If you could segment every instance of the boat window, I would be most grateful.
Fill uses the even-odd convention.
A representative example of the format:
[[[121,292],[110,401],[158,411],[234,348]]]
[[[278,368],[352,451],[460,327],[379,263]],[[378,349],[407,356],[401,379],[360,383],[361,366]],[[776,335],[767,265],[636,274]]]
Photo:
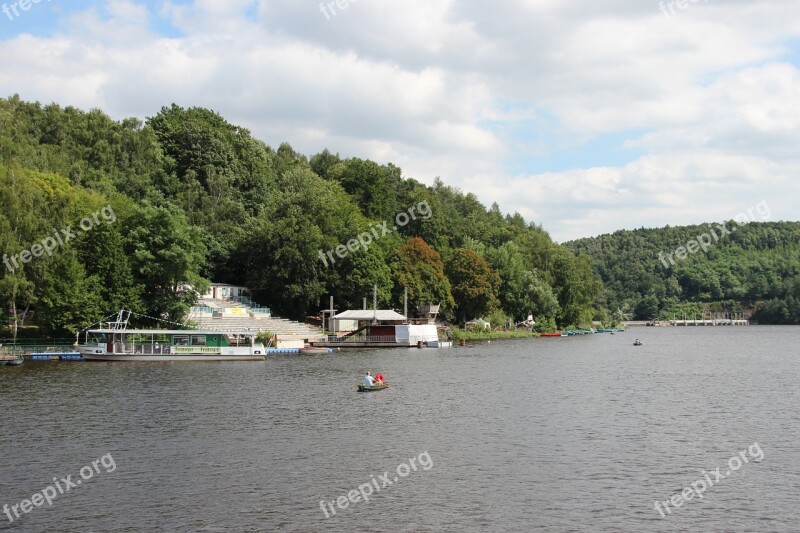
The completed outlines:
[[[173,341],[174,345],[179,346],[188,346],[189,344],[189,337],[184,335],[177,335],[173,337]]]
[[[206,336],[202,335],[191,336],[192,346],[205,346],[206,344]]]

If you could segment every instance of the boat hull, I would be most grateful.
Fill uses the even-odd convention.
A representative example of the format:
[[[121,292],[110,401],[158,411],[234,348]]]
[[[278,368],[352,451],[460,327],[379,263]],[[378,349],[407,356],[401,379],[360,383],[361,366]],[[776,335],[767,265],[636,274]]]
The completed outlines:
[[[389,388],[389,384],[384,384],[386,385],[370,386],[370,387],[363,385],[358,385],[358,392],[374,392],[382,390]]]
[[[126,354],[92,354],[84,353],[83,357],[85,361],[126,362],[208,362],[235,361],[265,361],[265,355],[221,355],[187,354],[154,355]]]
[[[427,341],[426,346],[430,348],[449,348],[453,345],[452,341],[446,341],[439,340],[435,341]]]
[[[308,355],[319,354],[328,354],[333,352],[333,348],[316,348],[313,347],[309,348],[303,348],[299,349],[299,353]]]

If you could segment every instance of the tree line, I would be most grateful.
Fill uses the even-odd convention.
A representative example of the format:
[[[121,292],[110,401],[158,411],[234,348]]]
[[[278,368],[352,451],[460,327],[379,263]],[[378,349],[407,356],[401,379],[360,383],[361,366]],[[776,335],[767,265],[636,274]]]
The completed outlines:
[[[497,204],[486,208],[475,195],[462,192],[437,179],[431,187],[403,174],[398,166],[338,155],[326,150],[308,157],[295,151],[287,142],[272,148],[212,110],[166,106],[144,121],[134,118],[115,121],[101,111],[26,102],[15,96],[0,101],[0,253],[16,257],[55,231],[78,226],[79,220],[105,207],[116,213],[113,223],[96,224],[51,254],[43,253],[12,269],[4,266],[0,286],[2,323],[13,330],[28,316],[45,333],[59,334],[76,331],[123,307],[146,315],[180,322],[197,296],[212,281],[253,287],[253,300],[271,307],[277,315],[302,320],[326,307],[327,297],[333,295],[339,308],[358,308],[376,285],[379,306],[402,309],[403,294],[408,291],[409,309],[439,302],[443,316],[457,323],[482,316],[496,323],[522,321],[531,313],[543,329],[583,324],[610,316],[602,304],[603,286],[589,256],[553,242],[545,230],[517,214],[502,214]],[[393,227],[396,215],[418,205],[428,205],[430,216],[414,218],[363,248],[336,258],[335,263],[320,260],[320,251],[332,250],[387,222]]]
[[[800,324],[800,222],[758,222],[742,223],[732,220],[723,223],[625,231],[572,241],[564,245],[576,253],[592,256],[595,273],[602,279],[604,288],[601,305],[611,310],[613,314],[644,320],[701,317],[704,311],[738,313],[764,324]],[[714,234],[713,240],[701,236]],[[715,231],[725,227],[728,231]],[[691,246],[692,242],[704,244]]]

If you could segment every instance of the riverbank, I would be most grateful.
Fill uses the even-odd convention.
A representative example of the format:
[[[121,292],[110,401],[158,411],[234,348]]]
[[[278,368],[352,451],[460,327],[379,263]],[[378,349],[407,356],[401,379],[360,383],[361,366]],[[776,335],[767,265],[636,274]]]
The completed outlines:
[[[523,329],[504,331],[466,331],[454,328],[450,330],[454,341],[488,340],[505,339],[531,338],[538,337],[538,334]]]

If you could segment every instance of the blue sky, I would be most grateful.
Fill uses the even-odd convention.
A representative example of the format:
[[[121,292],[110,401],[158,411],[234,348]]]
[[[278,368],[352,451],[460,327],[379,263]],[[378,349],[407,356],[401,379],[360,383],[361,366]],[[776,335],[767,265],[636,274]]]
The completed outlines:
[[[797,220],[800,120],[800,3],[795,1],[715,0],[691,3],[667,16],[655,1],[625,0],[589,4],[577,1],[521,0],[491,2],[440,0],[347,0],[321,10],[319,0],[228,0],[136,1],[44,0],[19,10],[16,17],[0,13],[0,85],[5,96],[19,94],[23,99],[102,109],[115,119],[149,116],[171,103],[212,108],[274,147],[285,141],[309,156],[326,148],[344,155],[395,163],[409,176],[431,184],[436,177],[510,213],[515,212],[542,226],[558,241],[623,229],[727,220],[763,201],[770,206],[770,220]]]
[[[5,39],[14,37],[24,33],[28,33],[40,37],[50,37],[59,32],[68,31],[69,26],[68,21],[71,14],[93,9],[101,16],[107,15],[104,9],[105,2],[97,0],[40,0],[37,4],[32,3],[27,11],[21,9],[19,0],[0,3],[0,7],[6,5],[9,9],[0,14],[0,35]],[[148,28],[155,33],[167,37],[180,37],[183,33],[172,24],[172,20],[167,16],[159,16],[165,2],[151,0],[138,3],[146,6],[152,17]],[[193,0],[175,0],[170,3],[176,5],[191,5]],[[17,9],[11,9],[15,4]]]

